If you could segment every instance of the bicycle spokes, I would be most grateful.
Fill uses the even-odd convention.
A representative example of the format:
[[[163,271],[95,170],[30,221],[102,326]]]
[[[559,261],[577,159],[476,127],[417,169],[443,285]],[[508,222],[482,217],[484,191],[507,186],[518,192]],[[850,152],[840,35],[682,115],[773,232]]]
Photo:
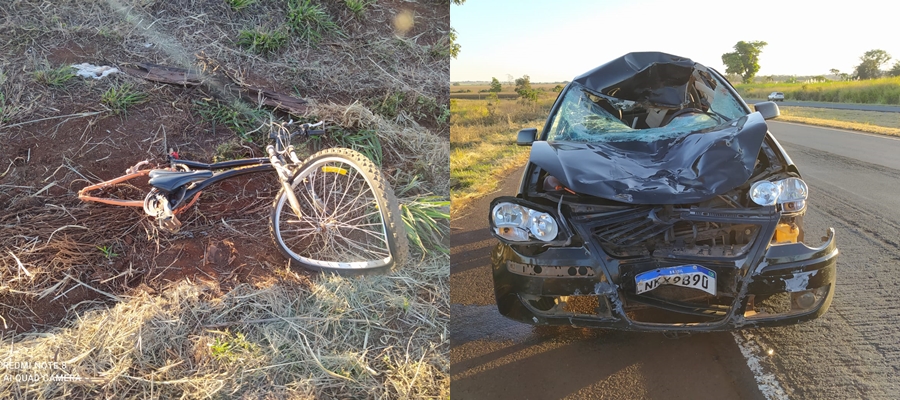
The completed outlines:
[[[317,163],[313,168],[307,168],[305,176],[295,181],[294,192],[301,207],[301,216],[282,213],[282,222],[279,227],[286,244],[293,249],[298,249],[299,255],[305,259],[358,265],[363,267],[386,262],[391,259],[384,220],[376,199],[376,194],[362,172],[339,158]]]

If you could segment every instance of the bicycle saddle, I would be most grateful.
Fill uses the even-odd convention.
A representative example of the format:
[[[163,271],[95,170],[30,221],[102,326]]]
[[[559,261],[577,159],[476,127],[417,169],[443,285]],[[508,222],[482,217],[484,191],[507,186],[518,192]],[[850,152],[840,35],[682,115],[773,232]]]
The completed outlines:
[[[175,190],[180,187],[192,182],[202,180],[213,176],[213,171],[176,171],[154,170],[149,172],[149,179],[148,183],[159,190],[167,193]]]

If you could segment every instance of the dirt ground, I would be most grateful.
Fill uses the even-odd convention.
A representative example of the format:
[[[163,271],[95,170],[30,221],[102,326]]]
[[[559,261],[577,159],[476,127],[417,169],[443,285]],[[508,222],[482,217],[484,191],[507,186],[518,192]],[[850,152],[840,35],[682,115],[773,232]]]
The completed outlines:
[[[228,72],[238,86],[251,85],[311,101],[310,114],[290,117],[313,121],[322,116],[314,114],[322,104],[343,107],[357,103],[401,127],[419,130],[449,142],[449,126],[441,117],[448,101],[449,62],[443,51],[449,29],[449,5],[443,1],[371,1],[362,17],[347,10],[342,2],[321,2],[342,33],[325,34],[317,45],[303,40],[285,26],[283,2],[259,1],[237,12],[224,1],[111,1],[103,2],[11,2],[0,6],[0,149],[0,263],[3,267],[0,300],[4,310],[0,328],[6,332],[44,331],[81,311],[139,291],[158,292],[182,280],[211,281],[223,292],[242,282],[262,286],[274,279],[305,283],[308,273],[289,269],[268,234],[269,207],[277,191],[275,178],[261,174],[238,177],[205,190],[198,203],[180,217],[184,225],[178,234],[163,233],[140,209],[79,202],[75,193],[85,186],[122,175],[127,168],[143,160],[164,165],[166,149],[174,149],[184,158],[200,161],[263,155],[263,141],[241,139],[235,125],[202,115],[206,103],[231,104],[226,92],[204,85],[189,87],[150,82],[127,74],[113,74],[101,79],[74,77],[54,86],[38,73],[81,63],[122,67],[146,62],[203,71],[212,75]],[[394,187],[406,186],[418,176],[423,184],[411,192],[446,195],[446,182],[415,157],[403,157],[405,149],[386,146],[382,167]],[[241,29],[282,29],[289,34],[288,43],[273,53],[259,55],[237,43]],[[101,100],[106,92],[129,84],[146,98],[120,112]],[[147,190],[145,180],[104,194],[140,199]],[[345,144],[337,137],[299,150],[308,155],[316,148]],[[414,23],[409,29],[396,28],[397,15],[411,15]],[[347,138],[361,129],[328,122]],[[287,113],[243,102],[250,108],[287,118]]]

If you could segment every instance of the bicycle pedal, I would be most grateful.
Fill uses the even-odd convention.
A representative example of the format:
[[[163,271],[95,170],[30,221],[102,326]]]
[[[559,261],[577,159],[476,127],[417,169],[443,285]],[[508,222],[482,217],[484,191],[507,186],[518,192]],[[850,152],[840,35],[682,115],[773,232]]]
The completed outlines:
[[[182,225],[182,223],[173,215],[157,219],[160,229],[164,230],[171,233],[177,233]]]

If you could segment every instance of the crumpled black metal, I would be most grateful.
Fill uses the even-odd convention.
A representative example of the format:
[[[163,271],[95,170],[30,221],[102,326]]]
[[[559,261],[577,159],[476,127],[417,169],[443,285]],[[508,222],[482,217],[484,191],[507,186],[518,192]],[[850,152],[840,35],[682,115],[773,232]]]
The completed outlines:
[[[634,52],[613,60],[577,77],[573,81],[582,85],[590,91],[607,96],[665,107],[678,107],[686,103],[685,95],[686,89],[696,65],[704,68],[690,59],[659,52]]]
[[[767,125],[759,112],[750,114],[716,130],[691,133],[677,138],[648,142],[639,140],[624,142],[594,143],[536,141],[532,147],[530,160],[575,192],[631,204],[688,204],[702,202],[727,192],[745,183],[751,176],[762,144],[767,132]]]

